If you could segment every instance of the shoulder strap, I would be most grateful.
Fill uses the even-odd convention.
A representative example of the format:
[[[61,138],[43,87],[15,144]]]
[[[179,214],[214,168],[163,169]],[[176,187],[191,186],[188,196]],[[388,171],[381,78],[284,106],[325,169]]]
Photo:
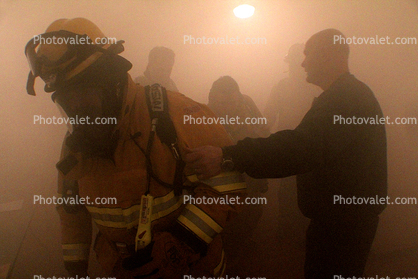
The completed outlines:
[[[168,109],[168,104],[167,93],[165,88],[158,84],[153,84],[153,85],[145,87],[146,98],[150,116],[153,124],[151,124],[156,126],[156,132],[161,141],[162,142],[167,145],[171,148],[172,144],[176,143],[177,137],[173,122],[171,120]],[[153,122],[158,122],[158,126],[156,123]]]
[[[151,132],[147,147],[146,156],[150,157],[150,153],[154,134],[155,134],[156,132],[162,143],[167,145],[171,150],[176,161],[176,169],[173,184],[174,190],[176,195],[180,195],[183,187],[183,172],[185,163],[182,161],[177,142],[177,136],[175,128],[169,114],[167,93],[165,88],[158,84],[153,84],[153,85],[145,87],[145,94],[151,120]],[[150,176],[154,178],[157,182],[160,181],[151,171]]]

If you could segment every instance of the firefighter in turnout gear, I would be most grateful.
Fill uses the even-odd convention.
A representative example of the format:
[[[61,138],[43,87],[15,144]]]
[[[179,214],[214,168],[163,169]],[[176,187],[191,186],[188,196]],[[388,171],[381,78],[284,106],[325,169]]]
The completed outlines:
[[[197,178],[202,170],[185,168],[181,158],[192,148],[203,145],[227,146],[232,144],[227,133],[221,125],[200,125],[183,123],[184,116],[189,115],[196,118],[214,116],[207,106],[196,102],[179,93],[171,92],[158,85],[143,87],[135,84],[128,73],[131,63],[117,54],[123,51],[122,41],[103,43],[105,37],[98,27],[86,19],[59,19],[50,25],[44,34],[35,37],[26,44],[25,52],[31,69],[28,79],[27,90],[29,94],[36,95],[33,86],[38,75],[45,81],[45,92],[53,92],[52,99],[63,114],[71,120],[85,118],[89,125],[72,120],[64,140],[60,162],[56,163],[59,174],[59,194],[69,199],[74,198],[86,200],[84,204],[65,204],[56,206],[61,220],[63,254],[65,265],[71,276],[86,276],[92,236],[92,219],[99,230],[93,245],[98,261],[106,273],[117,278],[183,278],[183,275],[201,276],[222,276],[226,266],[220,233],[226,225],[240,210],[239,200],[244,200],[246,186],[239,172],[226,170],[214,178],[202,181]],[[235,198],[236,202],[212,203],[183,203],[186,194],[199,200]],[[110,197],[116,202],[104,203],[102,199]],[[108,119],[106,124],[96,119]],[[56,43],[46,44],[48,40]]]

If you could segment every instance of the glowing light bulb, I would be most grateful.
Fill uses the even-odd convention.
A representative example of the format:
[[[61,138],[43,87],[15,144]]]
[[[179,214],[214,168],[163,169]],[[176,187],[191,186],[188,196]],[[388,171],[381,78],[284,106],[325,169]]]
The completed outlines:
[[[243,4],[236,7],[233,11],[236,17],[241,18],[247,18],[251,17],[254,13],[255,9],[253,6],[247,4]]]

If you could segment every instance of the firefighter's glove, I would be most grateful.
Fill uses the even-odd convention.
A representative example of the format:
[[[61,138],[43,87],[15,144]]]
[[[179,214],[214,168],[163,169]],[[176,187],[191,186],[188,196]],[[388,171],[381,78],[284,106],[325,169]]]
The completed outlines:
[[[154,233],[153,241],[146,247],[140,250],[133,256],[124,260],[123,267],[128,270],[133,270],[135,274],[134,278],[161,279],[179,279],[188,274],[190,266],[200,259],[200,254],[196,253],[188,246],[167,232]]]

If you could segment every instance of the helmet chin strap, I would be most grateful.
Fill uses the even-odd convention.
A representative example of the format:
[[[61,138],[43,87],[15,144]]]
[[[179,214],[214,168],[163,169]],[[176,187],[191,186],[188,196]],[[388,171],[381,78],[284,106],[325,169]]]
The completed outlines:
[[[34,91],[35,78],[36,78],[30,70],[29,73],[26,88],[28,94],[34,96],[36,96],[35,89]]]

